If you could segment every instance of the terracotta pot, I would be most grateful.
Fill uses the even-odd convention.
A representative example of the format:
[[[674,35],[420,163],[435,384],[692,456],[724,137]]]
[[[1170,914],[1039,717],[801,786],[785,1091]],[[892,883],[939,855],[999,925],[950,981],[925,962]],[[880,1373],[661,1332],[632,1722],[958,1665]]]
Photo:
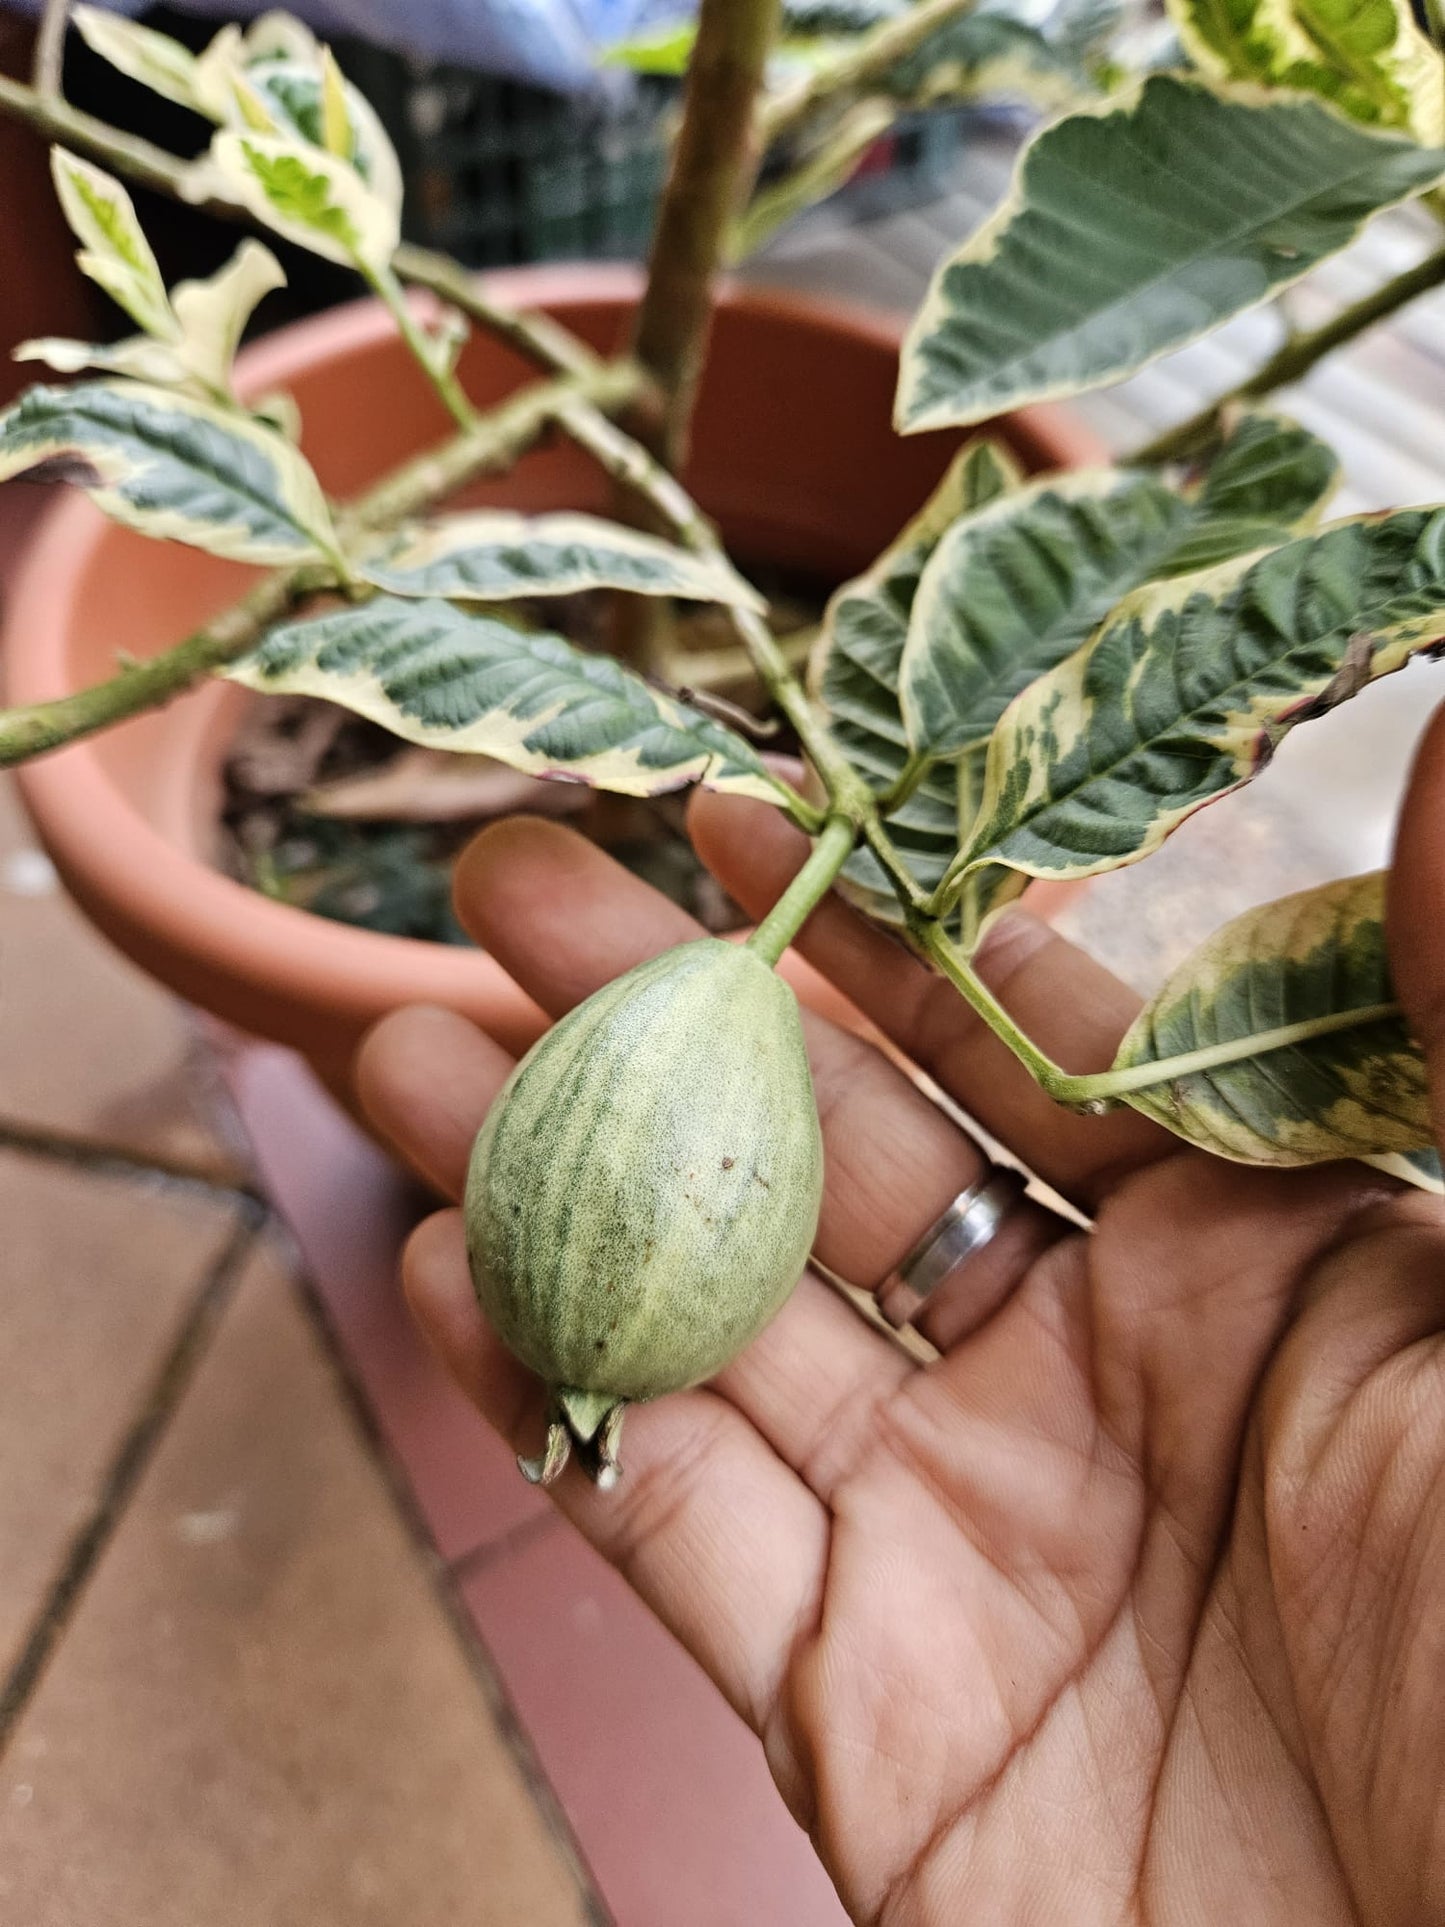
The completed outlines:
[[[221,763],[243,696],[229,685],[211,684],[168,707],[25,768],[20,781],[39,833],[73,895],[103,932],[140,965],[188,999],[245,1030],[300,1048],[334,1089],[343,1089],[354,1044],[378,1016],[407,1001],[431,1001],[465,1011],[514,1048],[537,1032],[538,1010],[485,954],[355,930],[264,899],[210,867]],[[959,440],[948,434],[899,439],[889,427],[899,328],[889,317],[740,287],[724,295],[717,317],[687,480],[737,555],[843,578],[867,563],[925,497]],[[15,582],[4,633],[8,699],[16,704],[63,694],[112,674],[118,651],[146,657],[180,638],[241,593],[255,572],[177,546],[153,544],[106,521],[81,495],[63,496],[43,519]],[[289,388],[304,414],[304,446],[328,491],[345,497],[448,429],[437,404],[376,305],[364,301],[273,334],[242,357],[247,389]],[[549,310],[603,351],[621,344],[639,285],[634,269],[590,266],[523,270],[490,278],[499,300]],[[606,511],[608,485],[578,451],[561,444],[529,455],[507,478],[474,488],[468,500],[538,510],[570,506]],[[1040,408],[1009,418],[1000,431],[1031,469],[1096,458],[1094,438],[1062,412]],[[531,372],[507,349],[483,337],[471,343],[461,372],[471,394],[483,406],[515,389]]]

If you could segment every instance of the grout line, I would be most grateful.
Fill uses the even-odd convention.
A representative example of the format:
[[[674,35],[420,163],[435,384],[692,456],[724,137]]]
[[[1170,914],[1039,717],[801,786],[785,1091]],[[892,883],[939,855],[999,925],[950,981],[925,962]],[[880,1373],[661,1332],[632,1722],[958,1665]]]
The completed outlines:
[[[550,1509],[518,1523],[493,1539],[480,1542],[452,1560],[449,1569],[453,1581],[460,1584],[499,1561],[528,1546],[562,1525],[561,1517],[555,1510]]]
[[[238,1199],[237,1223],[223,1250],[206,1271],[138,1414],[112,1461],[92,1513],[73,1536],[68,1552],[20,1654],[0,1688],[0,1752],[39,1681],[49,1657],[70,1622],[86,1584],[119,1523],[231,1295],[264,1220],[260,1211],[249,1199]]]
[[[134,1152],[123,1145],[50,1131],[0,1116],[0,1150],[65,1163],[98,1175],[130,1179],[157,1179],[172,1186],[240,1200],[260,1211],[266,1209],[265,1197],[250,1183],[210,1175],[176,1160]]]
[[[379,1470],[501,1738],[516,1762],[525,1787],[570,1871],[585,1909],[585,1927],[617,1927],[566,1811],[549,1780],[461,1595],[456,1566],[449,1566],[438,1550],[401,1460],[388,1441],[329,1311],[287,1226],[274,1216],[270,1223],[289,1248],[288,1274],[366,1451]],[[497,1542],[500,1547],[557,1520],[549,1517],[514,1528]],[[475,1548],[457,1563],[471,1570],[470,1561],[485,1548]]]

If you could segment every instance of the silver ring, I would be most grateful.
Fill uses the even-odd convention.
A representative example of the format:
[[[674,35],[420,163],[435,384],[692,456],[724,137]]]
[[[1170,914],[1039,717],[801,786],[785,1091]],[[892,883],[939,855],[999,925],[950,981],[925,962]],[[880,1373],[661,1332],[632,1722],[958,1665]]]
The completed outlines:
[[[878,1294],[878,1308],[895,1329],[913,1323],[940,1286],[958,1269],[995,1239],[1002,1225],[1026,1195],[1026,1182],[1019,1174],[1005,1167],[994,1166],[975,1184],[958,1195],[890,1275]]]

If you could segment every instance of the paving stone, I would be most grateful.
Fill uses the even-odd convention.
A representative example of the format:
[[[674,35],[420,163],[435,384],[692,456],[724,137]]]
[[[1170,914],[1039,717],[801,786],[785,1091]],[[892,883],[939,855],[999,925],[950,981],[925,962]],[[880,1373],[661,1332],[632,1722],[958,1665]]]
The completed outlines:
[[[461,1927],[581,1927],[590,1906],[563,1839],[544,1814],[337,1383],[333,1369],[275,1257],[263,1250],[247,1271],[0,1764],[0,1919],[29,1927]]]
[[[0,1153],[0,1468],[0,1683],[15,1664],[74,1539],[94,1513],[111,1466],[142,1408],[191,1303],[236,1225],[234,1204],[159,1186],[95,1175],[62,1162]]]

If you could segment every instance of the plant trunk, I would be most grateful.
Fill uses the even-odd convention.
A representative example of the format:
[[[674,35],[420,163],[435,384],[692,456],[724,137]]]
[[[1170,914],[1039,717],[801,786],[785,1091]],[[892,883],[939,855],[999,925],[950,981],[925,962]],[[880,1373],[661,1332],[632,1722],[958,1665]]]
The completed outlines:
[[[777,25],[780,0],[702,0],[679,130],[650,252],[648,283],[636,324],[634,355],[655,378],[662,394],[658,416],[638,426],[653,453],[675,472],[685,455],[691,413],[706,347],[714,284],[730,223],[750,187],[758,162],[754,110]]]

